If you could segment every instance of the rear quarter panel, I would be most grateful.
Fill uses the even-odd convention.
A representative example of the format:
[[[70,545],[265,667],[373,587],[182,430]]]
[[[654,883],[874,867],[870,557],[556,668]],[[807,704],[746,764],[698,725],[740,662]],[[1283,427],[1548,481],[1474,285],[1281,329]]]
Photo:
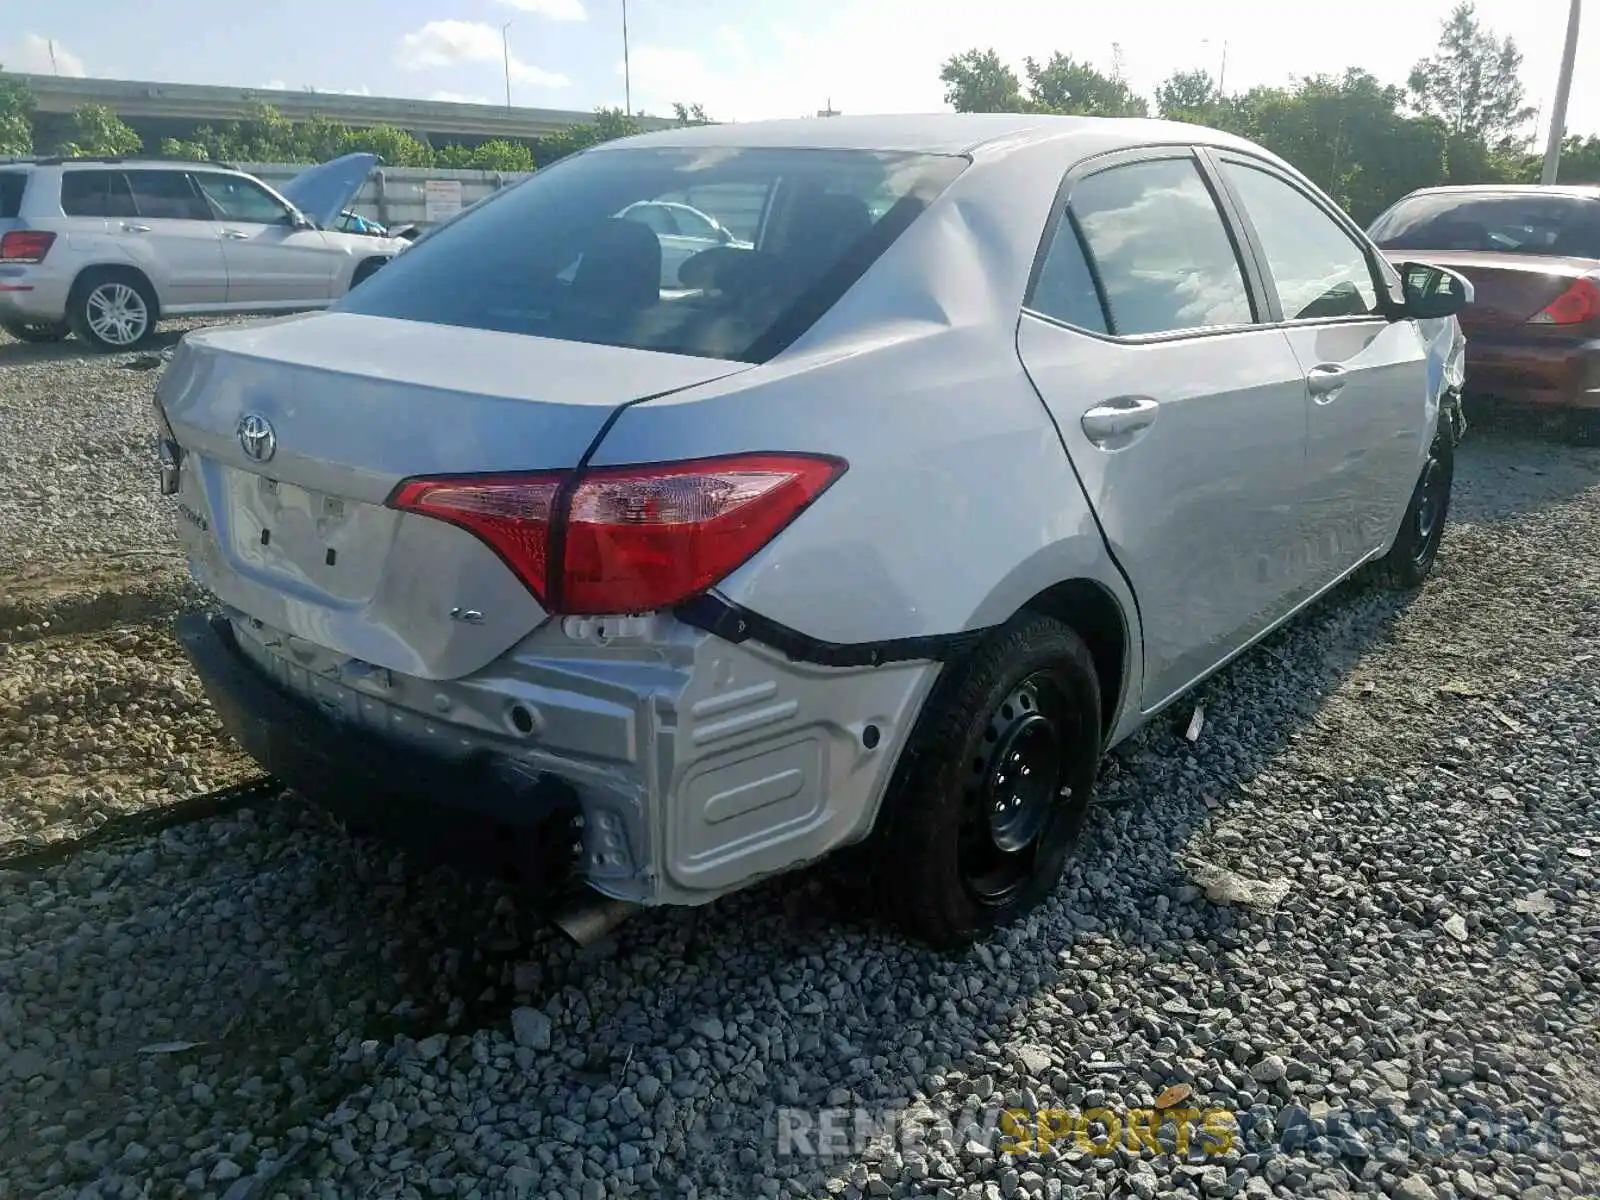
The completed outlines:
[[[624,464],[759,450],[811,451],[842,456],[850,465],[846,473],[783,533],[717,588],[726,598],[812,637],[838,643],[860,643],[961,632],[1002,623],[1040,591],[1071,578],[1093,580],[1118,600],[1130,635],[1125,661],[1137,672],[1137,629],[1131,597],[1107,552],[1055,426],[1020,365],[1015,334],[1032,259],[1060,177],[1071,160],[1032,152],[974,166],[933,205],[806,336],[786,353],[747,374],[625,409],[599,447],[594,465]]]

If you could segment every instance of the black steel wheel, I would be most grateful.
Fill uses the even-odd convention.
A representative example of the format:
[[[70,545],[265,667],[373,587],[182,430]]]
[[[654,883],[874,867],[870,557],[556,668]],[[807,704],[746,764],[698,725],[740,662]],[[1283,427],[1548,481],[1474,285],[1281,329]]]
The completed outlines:
[[[1024,612],[962,660],[946,666],[903,753],[877,831],[880,904],[911,935],[939,947],[959,946],[1032,910],[1056,886],[1083,830],[1099,759],[1101,735],[1100,685],[1088,650],[1079,635],[1062,621]]]
[[[1448,437],[1438,433],[1431,443],[1428,456],[1418,477],[1399,532],[1388,553],[1375,564],[1375,576],[1380,584],[1405,591],[1420,586],[1431,572],[1444,536],[1453,482],[1453,448]]]

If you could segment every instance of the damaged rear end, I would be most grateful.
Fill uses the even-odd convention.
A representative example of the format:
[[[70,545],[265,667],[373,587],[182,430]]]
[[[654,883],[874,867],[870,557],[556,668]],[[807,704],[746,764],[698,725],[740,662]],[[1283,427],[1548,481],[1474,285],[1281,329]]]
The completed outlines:
[[[936,669],[924,662],[825,671],[751,642],[718,638],[674,615],[770,543],[849,469],[844,459],[806,446],[761,446],[746,453],[599,467],[591,463],[611,424],[628,405],[740,384],[827,309],[961,164],[902,155],[605,151],[511,189],[413,250],[326,313],[188,336],[157,391],[165,489],[173,496],[193,575],[221,601],[220,613],[186,619],[180,634],[226,727],[270,772],[313,797],[371,795],[380,820],[386,798],[405,797],[535,830],[554,848],[547,863],[623,903],[698,903],[864,835],[890,759],[872,748],[908,723]],[[801,206],[768,249],[716,246],[687,290],[663,288],[660,245],[648,227],[604,214],[681,187],[685,176],[780,225],[789,188]],[[616,914],[613,905],[572,924],[591,933]]]

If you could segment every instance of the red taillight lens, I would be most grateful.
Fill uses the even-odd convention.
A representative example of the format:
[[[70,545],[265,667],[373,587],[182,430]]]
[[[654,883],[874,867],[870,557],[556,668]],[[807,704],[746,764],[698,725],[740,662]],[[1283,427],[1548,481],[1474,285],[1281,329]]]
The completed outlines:
[[[843,461],[826,457],[771,453],[635,467],[586,470],[573,486],[565,475],[547,474],[406,482],[391,501],[395,507],[445,520],[469,530],[495,549],[548,609],[571,615],[651,611],[668,607],[712,587],[761,549],[845,470]],[[552,529],[560,526],[559,545],[553,544]]]
[[[37,263],[43,260],[56,239],[56,234],[52,232],[29,230],[17,230],[0,235],[0,261],[27,263]]]
[[[1530,319],[1530,323],[1561,325],[1583,324],[1600,318],[1600,287],[1593,278],[1579,277],[1555,300]]]
[[[470,531],[495,550],[543,604],[547,604],[549,538],[556,496],[565,476],[557,474],[408,481],[400,485],[390,502],[393,507],[442,520]]]

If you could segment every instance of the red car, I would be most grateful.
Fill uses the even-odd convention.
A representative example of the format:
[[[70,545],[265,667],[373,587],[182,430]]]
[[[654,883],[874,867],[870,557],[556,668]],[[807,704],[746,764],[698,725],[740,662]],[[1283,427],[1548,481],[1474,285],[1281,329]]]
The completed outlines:
[[[1546,186],[1491,185],[1421,189],[1401,199],[1372,223],[1368,235],[1396,262],[1419,259],[1453,269],[1474,283],[1475,299],[1458,316],[1466,341],[1465,399],[1472,405],[1558,410],[1584,432],[1592,432],[1600,415],[1600,185]]]

